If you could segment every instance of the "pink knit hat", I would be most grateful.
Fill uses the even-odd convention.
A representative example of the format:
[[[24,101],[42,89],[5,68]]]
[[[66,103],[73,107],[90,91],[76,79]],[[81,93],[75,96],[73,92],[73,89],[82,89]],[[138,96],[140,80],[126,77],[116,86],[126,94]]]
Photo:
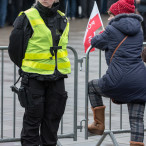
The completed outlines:
[[[115,15],[117,15],[123,13],[134,13],[135,11],[134,0],[120,0],[116,2],[117,3],[112,4],[110,8],[109,7],[109,11]]]

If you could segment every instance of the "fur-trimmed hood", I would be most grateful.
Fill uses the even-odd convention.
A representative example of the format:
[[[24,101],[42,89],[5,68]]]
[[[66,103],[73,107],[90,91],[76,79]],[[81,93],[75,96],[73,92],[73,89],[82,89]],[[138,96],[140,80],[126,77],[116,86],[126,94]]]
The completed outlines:
[[[141,28],[141,23],[143,20],[143,18],[139,15],[132,13],[130,14],[120,14],[114,17],[109,23],[109,25],[111,25],[123,33],[127,35],[134,35],[139,32],[139,31]]]

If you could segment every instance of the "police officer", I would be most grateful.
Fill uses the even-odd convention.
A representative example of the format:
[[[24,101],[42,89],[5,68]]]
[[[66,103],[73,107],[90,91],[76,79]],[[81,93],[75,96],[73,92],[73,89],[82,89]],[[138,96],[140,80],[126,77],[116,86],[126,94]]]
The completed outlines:
[[[58,10],[59,6],[59,2],[55,0],[38,0],[35,6],[21,13],[16,19],[14,23],[14,28],[10,36],[10,40],[8,52],[11,59],[16,65],[20,68],[19,73],[22,78],[18,96],[21,104],[25,109],[23,121],[23,126],[21,134],[21,142],[22,146],[56,146],[57,140],[57,133],[60,121],[65,109],[66,102],[67,98],[67,92],[65,91],[64,80],[71,71],[70,61],[69,61],[66,47],[68,42],[69,24],[65,16],[62,12]]]

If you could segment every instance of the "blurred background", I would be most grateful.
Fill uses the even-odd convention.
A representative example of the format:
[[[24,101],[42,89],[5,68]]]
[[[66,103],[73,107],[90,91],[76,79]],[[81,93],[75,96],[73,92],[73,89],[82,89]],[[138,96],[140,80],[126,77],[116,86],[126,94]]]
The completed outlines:
[[[24,11],[30,8],[35,4],[36,0],[0,0],[0,28],[2,28],[6,26],[11,26],[18,15],[21,11]],[[94,1],[95,0],[60,0],[60,10],[64,12],[67,16],[68,18],[73,20],[77,18],[81,19],[83,18],[87,18],[89,17],[93,7]],[[97,4],[98,4],[99,10],[102,13],[106,13],[107,11],[107,7],[110,7],[108,6],[112,4],[111,3],[116,1],[118,0],[96,0]]]

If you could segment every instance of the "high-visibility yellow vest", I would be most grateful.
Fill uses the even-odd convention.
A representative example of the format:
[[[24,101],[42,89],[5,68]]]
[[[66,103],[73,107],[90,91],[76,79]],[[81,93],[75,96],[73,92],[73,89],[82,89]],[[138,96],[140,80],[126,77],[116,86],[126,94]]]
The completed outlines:
[[[54,73],[55,67],[55,56],[52,56],[50,52],[50,47],[53,47],[53,42],[52,35],[50,30],[46,25],[41,17],[39,13],[36,8],[32,8],[24,12],[26,15],[28,19],[33,30],[33,34],[31,38],[29,39],[27,48],[25,54],[25,56],[22,62],[22,66],[21,69],[25,72],[32,73],[36,73],[44,75],[50,75]],[[62,74],[67,74],[71,73],[71,67],[70,62],[67,56],[68,56],[67,50],[66,48],[68,43],[69,23],[68,21],[65,29],[60,38],[58,46],[62,46],[62,49],[58,49],[57,56],[57,67],[58,71]],[[62,12],[58,10],[58,13],[62,16],[66,16]],[[23,12],[19,14],[21,15]]]

